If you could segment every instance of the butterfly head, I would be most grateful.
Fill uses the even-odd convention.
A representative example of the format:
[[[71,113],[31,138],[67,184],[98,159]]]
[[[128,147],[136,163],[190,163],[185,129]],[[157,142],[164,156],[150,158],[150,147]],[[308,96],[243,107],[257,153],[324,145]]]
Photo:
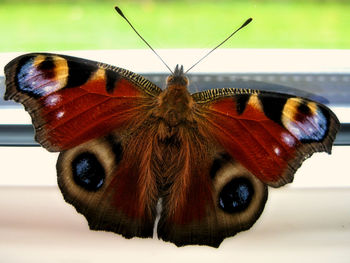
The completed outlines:
[[[178,63],[175,68],[174,73],[173,75],[176,76],[182,76],[184,73],[183,69],[183,65],[179,66]]]
[[[183,65],[179,66],[180,65],[176,65],[173,75],[172,73],[167,79],[166,83],[168,87],[171,86],[183,86],[187,87],[189,83],[189,81],[187,77],[185,76],[183,68]]]

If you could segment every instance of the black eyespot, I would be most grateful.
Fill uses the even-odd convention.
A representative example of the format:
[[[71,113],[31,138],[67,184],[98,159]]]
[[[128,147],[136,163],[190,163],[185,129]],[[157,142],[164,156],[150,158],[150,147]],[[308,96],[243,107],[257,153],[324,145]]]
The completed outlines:
[[[236,178],[232,180],[224,186],[219,195],[219,207],[224,211],[228,213],[234,213],[241,212],[248,208],[254,194],[254,188],[252,184],[249,179],[244,177],[239,177],[241,178]]]
[[[310,115],[311,111],[309,107],[307,105],[305,101],[304,103],[300,103],[298,107],[298,112],[305,115]]]
[[[48,74],[50,74],[50,77],[53,77],[54,75],[53,71],[55,67],[55,64],[53,60],[53,57],[46,57],[44,61],[41,62],[38,66],[38,68],[39,70]]]
[[[84,152],[79,155],[73,160],[72,164],[73,178],[76,184],[82,187],[86,190],[91,191],[96,191],[103,185],[105,178],[105,172],[103,167],[94,154],[88,152]]]

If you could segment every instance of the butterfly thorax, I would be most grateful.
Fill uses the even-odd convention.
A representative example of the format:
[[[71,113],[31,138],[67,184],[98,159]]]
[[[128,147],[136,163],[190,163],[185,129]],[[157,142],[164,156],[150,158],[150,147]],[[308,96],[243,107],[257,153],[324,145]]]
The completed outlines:
[[[168,77],[166,84],[166,89],[162,92],[158,98],[158,106],[157,111],[155,115],[160,118],[168,125],[171,127],[177,126],[181,123],[192,120],[192,110],[194,103],[193,99],[188,91],[188,86],[189,82],[187,77],[184,75],[182,65],[180,69],[177,66],[173,74]]]

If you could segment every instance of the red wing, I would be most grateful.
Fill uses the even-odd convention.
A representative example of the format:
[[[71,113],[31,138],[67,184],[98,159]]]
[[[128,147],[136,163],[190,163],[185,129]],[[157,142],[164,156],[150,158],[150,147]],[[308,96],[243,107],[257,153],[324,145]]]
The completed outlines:
[[[12,99],[23,104],[32,117],[36,132],[36,140],[50,151],[60,151],[71,148],[93,138],[99,137],[124,127],[136,116],[143,116],[152,105],[153,100],[161,91],[158,87],[142,77],[129,71],[108,65],[73,57],[42,53],[44,54],[28,54],[17,58],[10,62],[5,68],[7,90],[5,94],[5,99]]]
[[[305,99],[281,94],[263,92],[259,94],[237,94],[230,97],[220,98],[200,104],[205,107],[208,126],[216,140],[230,155],[233,159],[239,162],[247,169],[265,183],[272,186],[277,187],[291,182],[296,171],[304,160],[315,152],[323,151],[330,152],[335,135],[339,128],[339,122],[335,115],[325,106]]]
[[[193,244],[208,245],[216,247],[227,237],[232,236],[241,231],[249,229],[258,218],[263,210],[267,197],[267,187],[251,173],[240,164],[227,155],[224,149],[216,144],[208,134],[207,126],[203,120],[197,119],[198,129],[192,129],[188,127],[179,128],[181,136],[178,143],[182,147],[177,149],[176,145],[168,153],[170,161],[165,172],[167,179],[173,179],[173,183],[164,189],[166,194],[162,194],[162,211],[158,225],[158,237],[164,240],[173,242],[178,246]],[[180,164],[176,169],[172,169],[171,164]]]

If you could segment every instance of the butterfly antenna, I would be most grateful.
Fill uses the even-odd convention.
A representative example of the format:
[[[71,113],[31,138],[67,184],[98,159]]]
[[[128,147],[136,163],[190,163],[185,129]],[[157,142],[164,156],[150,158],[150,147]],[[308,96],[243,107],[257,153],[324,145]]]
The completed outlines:
[[[252,21],[252,18],[249,18],[237,29],[232,33],[224,40],[215,47],[205,55],[193,65],[185,72],[185,74],[187,73],[193,68],[210,54],[222,45],[233,36],[233,35],[246,26]]]
[[[130,26],[134,31],[142,40],[153,52],[162,62],[168,69],[173,75],[173,71],[170,68],[160,56],[150,45],[138,32],[131,23],[126,17],[123,13],[119,7],[115,6],[115,9],[121,17],[125,19],[125,20]]]

